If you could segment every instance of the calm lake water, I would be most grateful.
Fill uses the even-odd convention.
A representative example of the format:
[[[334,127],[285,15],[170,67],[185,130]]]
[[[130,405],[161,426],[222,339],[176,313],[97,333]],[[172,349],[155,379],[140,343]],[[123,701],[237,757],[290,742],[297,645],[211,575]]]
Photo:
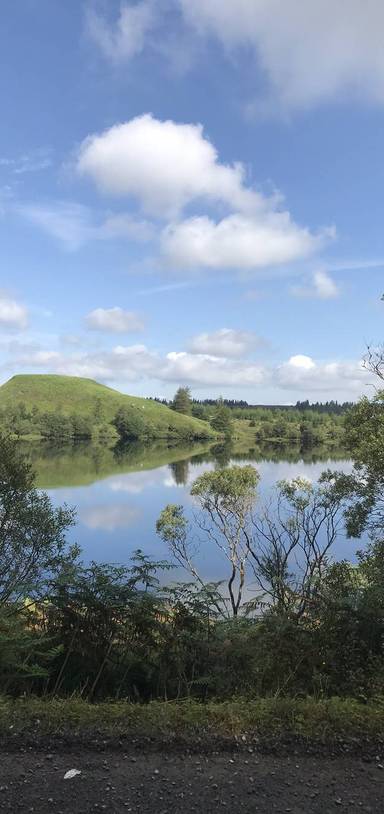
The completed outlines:
[[[202,472],[233,463],[240,465],[252,463],[260,473],[260,502],[268,497],[276,481],[301,475],[316,481],[322,471],[328,468],[350,472],[353,464],[340,453],[310,450],[304,453],[296,448],[267,448],[234,454],[226,450],[213,450],[196,446],[192,448],[143,447],[132,445],[119,454],[107,449],[84,446],[53,448],[41,444],[28,450],[37,473],[39,487],[47,491],[55,505],[65,503],[77,509],[77,526],[69,532],[69,539],[82,547],[84,561],[127,563],[133,551],[139,547],[157,559],[167,558],[167,551],[156,535],[155,524],[161,511],[167,503],[182,504],[190,517],[193,509],[189,492],[192,483]],[[210,546],[200,551],[198,562],[202,576],[207,580],[223,579],[227,571],[221,553]],[[340,537],[334,549],[335,558],[353,560],[357,549],[362,547],[362,541],[351,541]],[[167,575],[167,582],[185,578],[181,570],[176,569]]]

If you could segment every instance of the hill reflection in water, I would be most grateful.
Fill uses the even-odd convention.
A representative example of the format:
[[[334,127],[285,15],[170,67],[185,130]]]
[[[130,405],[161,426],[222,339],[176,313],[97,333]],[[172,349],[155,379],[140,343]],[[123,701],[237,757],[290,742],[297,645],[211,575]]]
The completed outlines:
[[[126,563],[134,549],[141,548],[156,559],[167,558],[168,553],[156,535],[155,524],[162,509],[169,503],[182,504],[188,517],[193,521],[193,507],[190,491],[191,484],[202,472],[234,463],[253,463],[260,473],[259,498],[261,502],[270,495],[275,483],[279,480],[300,475],[316,481],[323,470],[330,468],[350,471],[351,463],[343,450],[324,448],[301,449],[297,447],[265,446],[246,450],[233,448],[227,445],[185,447],[158,445],[147,447],[136,444],[113,450],[106,447],[83,445],[56,447],[28,444],[27,450],[37,474],[38,486],[48,491],[55,505],[65,503],[77,509],[77,523],[68,536],[70,540],[79,544],[85,561],[93,560]],[[205,580],[219,580],[226,574],[226,566],[217,550],[205,547],[202,540],[200,548],[201,568]],[[361,546],[361,541],[354,542],[340,538],[334,551],[337,557],[353,558],[355,550]],[[176,568],[168,577],[169,581],[185,580],[185,574]]]

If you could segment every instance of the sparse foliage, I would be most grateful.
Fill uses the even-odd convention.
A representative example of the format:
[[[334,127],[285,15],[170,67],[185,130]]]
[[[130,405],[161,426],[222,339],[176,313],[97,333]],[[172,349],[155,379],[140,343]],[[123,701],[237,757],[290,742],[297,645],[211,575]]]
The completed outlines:
[[[310,610],[315,601],[330,563],[331,551],[342,525],[342,498],[335,484],[333,473],[327,472],[322,475],[319,483],[315,485],[303,477],[278,483],[273,498],[253,519],[253,532],[249,538],[250,559],[261,594],[254,603],[256,607],[261,600],[267,600],[277,612],[287,614],[290,618],[299,619]]]
[[[204,534],[207,542],[213,543],[222,553],[229,563],[230,571],[227,586],[232,616],[237,616],[240,608],[245,579],[246,564],[249,554],[248,538],[251,514],[256,498],[256,489],[259,478],[257,471],[251,465],[206,473],[197,478],[192,487],[191,494],[195,499],[198,509],[194,516],[198,527]],[[157,531],[167,544],[174,558],[196,579],[202,583],[194,558],[196,551],[192,538],[189,524],[184,515],[182,507],[169,505],[161,514],[157,524]]]

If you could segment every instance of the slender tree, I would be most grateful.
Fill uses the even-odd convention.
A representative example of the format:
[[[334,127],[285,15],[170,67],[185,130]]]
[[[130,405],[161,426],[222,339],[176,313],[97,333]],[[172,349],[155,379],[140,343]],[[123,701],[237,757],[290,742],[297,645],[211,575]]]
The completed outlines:
[[[190,415],[192,411],[191,392],[189,387],[179,387],[175,395],[172,403],[172,407],[175,411],[186,415]]]
[[[217,402],[216,410],[211,421],[211,425],[213,429],[222,434],[228,437],[232,434],[233,428],[231,413],[229,408],[225,406],[224,402],[221,397]]]
[[[241,603],[246,571],[246,565],[249,554],[249,539],[252,508],[256,500],[256,488],[260,477],[253,466],[236,467],[205,473],[196,479],[190,492],[197,505],[195,516],[196,524],[205,535],[207,541],[218,547],[229,563],[229,575],[227,583],[231,614],[234,618],[238,615]],[[196,553],[188,521],[185,517],[181,506],[168,505],[161,514],[157,523],[157,532],[169,548],[175,560],[185,568],[202,585],[204,584],[198,572],[194,557]]]

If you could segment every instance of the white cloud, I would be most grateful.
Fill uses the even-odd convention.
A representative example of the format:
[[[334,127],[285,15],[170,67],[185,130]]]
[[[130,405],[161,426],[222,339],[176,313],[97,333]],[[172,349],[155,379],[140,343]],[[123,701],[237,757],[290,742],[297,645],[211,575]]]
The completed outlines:
[[[331,398],[333,393],[344,393],[346,398],[360,395],[372,378],[363,367],[361,362],[336,361],[326,362],[317,362],[307,355],[297,355],[292,357],[278,368],[276,372],[276,383],[278,387],[311,394],[319,393]]]
[[[333,236],[333,231],[329,230],[318,236],[312,235],[308,230],[293,223],[288,212],[269,212],[255,217],[233,214],[216,223],[208,217],[194,217],[167,227],[163,233],[162,246],[165,260],[173,266],[183,268],[233,269],[254,269],[277,265],[304,258],[318,250],[325,241]]]
[[[128,382],[137,381],[143,378],[153,376],[159,361],[159,357],[144,345],[134,345],[130,346],[117,346],[110,351],[90,352],[80,352],[69,355],[62,354],[56,361],[53,369],[60,374],[90,378],[106,382],[111,382],[124,380]]]
[[[164,361],[158,354],[141,344],[127,346],[117,345],[111,351],[89,352],[81,352],[68,356],[63,355],[56,365],[57,371],[61,374],[87,377],[104,381],[124,381],[128,382],[137,381],[147,378],[161,378],[161,372]]]
[[[102,331],[112,333],[120,333],[139,332],[144,329],[144,324],[139,315],[133,312],[125,310],[117,306],[110,309],[98,308],[89,313],[85,318],[87,327],[93,330]]]
[[[308,297],[313,297],[321,299],[335,299],[339,294],[339,288],[327,272],[323,270],[319,270],[314,273],[311,285],[297,286],[292,286],[291,291],[295,296]]]
[[[7,329],[15,329],[22,330],[26,328],[28,323],[28,312],[26,307],[5,295],[0,292],[0,327]]]
[[[201,33],[212,34],[220,39],[225,46],[231,48],[244,46],[253,50],[274,96],[280,105],[286,108],[304,108],[338,98],[357,97],[364,101],[382,104],[384,100],[384,51],[382,45],[382,34],[384,27],[384,5],[381,0],[335,0],[232,0],[178,0],[187,21]]]
[[[202,333],[192,338],[189,344],[189,349],[192,353],[213,355],[214,356],[232,358],[240,358],[246,355],[258,345],[263,344],[262,340],[253,333],[248,331],[223,328],[211,333]]]
[[[216,149],[204,135],[202,126],[157,120],[149,113],[122,124],[116,125],[103,133],[90,136],[83,142],[78,155],[77,169],[79,173],[90,177],[102,192],[115,196],[135,198],[143,209],[153,215],[170,221],[163,231],[160,241],[164,262],[175,268],[240,269],[253,269],[286,263],[304,258],[318,250],[326,239],[334,236],[334,230],[328,229],[318,236],[294,223],[288,211],[279,211],[280,198],[276,195],[268,199],[246,183],[246,173],[240,162],[230,166],[220,163]],[[193,203],[201,207],[214,204],[232,212],[217,222],[205,215],[176,221],[183,209]]]
[[[99,48],[105,57],[114,64],[127,62],[140,53],[145,46],[147,36],[154,26],[156,21],[155,9],[153,3],[148,0],[143,0],[133,5],[123,2],[120,7],[119,17],[115,22],[111,22],[107,19],[93,10],[88,11],[86,22],[88,35]]]
[[[164,381],[181,382],[211,387],[229,385],[237,386],[244,385],[249,385],[253,386],[261,384],[264,380],[265,372],[262,366],[252,362],[233,361],[226,358],[203,354],[192,354],[185,352],[172,352],[167,354],[165,362],[158,372],[158,378]]]
[[[180,124],[173,121],[161,121],[146,113],[125,123],[116,125],[103,133],[89,136],[83,143],[80,149],[77,167],[80,174],[89,176],[103,192],[116,196],[132,196],[138,199],[144,210],[160,217],[173,217],[188,204],[198,199],[223,202],[232,208],[246,211],[264,209],[268,202],[259,194],[245,185],[245,170],[239,162],[231,166],[219,163],[217,151],[209,140],[204,137],[202,125]]]
[[[319,270],[314,274],[314,288],[319,298],[324,299],[329,299],[337,297],[339,293],[339,290],[336,284],[329,275],[325,271]]]
[[[299,354],[291,357],[287,364],[289,368],[295,371],[306,371],[315,369],[315,364],[311,357],[305,355]]]

